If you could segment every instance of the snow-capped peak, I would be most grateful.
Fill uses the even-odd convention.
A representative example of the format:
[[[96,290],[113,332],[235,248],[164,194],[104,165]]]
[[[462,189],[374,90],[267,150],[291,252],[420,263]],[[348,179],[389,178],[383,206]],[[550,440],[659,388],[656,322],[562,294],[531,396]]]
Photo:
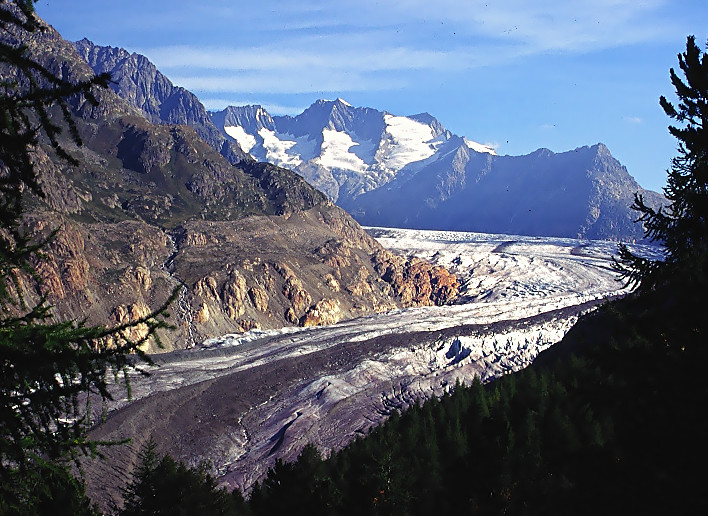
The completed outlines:
[[[438,160],[438,152],[453,150],[449,146],[462,144],[461,138],[456,138],[432,115],[425,113],[409,116],[399,116],[369,108],[355,107],[340,97],[333,100],[319,99],[297,116],[271,116],[259,106],[246,106],[239,108],[228,108],[225,112],[215,113],[211,116],[227,135],[233,138],[257,159],[294,169],[336,201],[341,196],[353,197],[386,184],[404,169],[410,174],[425,163]],[[465,140],[465,144],[474,151],[496,154],[492,147]]]

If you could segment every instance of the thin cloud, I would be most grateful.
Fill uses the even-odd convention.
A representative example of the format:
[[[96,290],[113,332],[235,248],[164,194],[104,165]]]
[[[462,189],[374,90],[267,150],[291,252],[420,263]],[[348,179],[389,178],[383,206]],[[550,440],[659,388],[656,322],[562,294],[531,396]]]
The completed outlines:
[[[452,25],[463,33],[481,35],[500,41],[514,41],[525,54],[550,51],[583,52],[652,40],[671,34],[671,22],[662,16],[662,9],[668,6],[667,0],[648,0],[641,2],[634,0],[554,0],[536,1],[520,0],[470,1],[462,3],[456,0],[439,0],[433,3],[426,0],[410,0],[396,3],[400,16],[415,17],[419,20],[435,20]]]
[[[643,118],[635,116],[624,116],[623,119],[626,123],[632,124],[634,125],[643,123]]]
[[[292,44],[284,48],[262,47],[238,48],[212,47],[200,47],[183,45],[137,49],[138,53],[146,55],[162,69],[177,69],[187,67],[192,69],[234,71],[296,70],[300,72],[313,68],[338,71],[345,70],[368,71],[434,69],[444,69],[458,59],[471,57],[465,52],[463,56],[458,52],[448,52],[400,47],[384,48],[369,48],[352,45],[344,48],[334,48],[325,41],[319,41],[310,48],[292,49]]]
[[[177,83],[188,88],[211,93],[294,93],[398,90],[414,84],[424,74],[476,69],[492,65],[507,65],[520,59],[551,52],[585,53],[662,37],[670,22],[657,23],[656,16],[665,1],[583,0],[572,2],[557,0],[530,2],[526,0],[478,1],[439,0],[433,4],[426,0],[410,0],[393,3],[343,0],[335,4],[307,3],[285,5],[266,0],[259,8],[220,6],[215,14],[207,10],[198,10],[194,24],[213,25],[216,33],[238,20],[239,32],[231,40],[234,46],[198,45],[168,45],[134,49],[148,57]],[[244,41],[269,41],[259,45],[243,45]]]
[[[250,73],[213,77],[200,75],[196,76],[172,76],[173,83],[195,92],[218,93],[286,94],[369,91],[384,91],[397,90],[406,86],[405,81],[392,77],[388,78],[368,77],[354,74],[332,75],[324,71],[318,73],[283,74],[276,72]]]

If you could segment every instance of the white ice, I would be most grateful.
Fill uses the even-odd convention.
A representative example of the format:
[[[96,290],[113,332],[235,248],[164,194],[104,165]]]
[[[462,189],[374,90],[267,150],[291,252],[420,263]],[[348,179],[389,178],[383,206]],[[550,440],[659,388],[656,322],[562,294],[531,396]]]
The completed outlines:
[[[377,153],[377,157],[382,167],[388,170],[397,171],[411,163],[427,159],[435,153],[436,148],[440,143],[438,139],[434,139],[432,128],[427,125],[409,118],[387,114],[383,116],[386,124],[386,132],[389,138],[384,138],[382,145]]]
[[[235,139],[241,148],[246,152],[250,152],[256,144],[257,142],[256,138],[252,135],[248,133],[240,126],[225,126],[224,130],[226,134]]]
[[[263,142],[262,146],[265,152],[261,159],[285,168],[294,168],[315,156],[318,151],[316,143],[305,136],[295,138],[294,136],[280,133],[264,128],[261,128],[258,133]],[[260,159],[261,156],[254,156]]]
[[[497,155],[495,149],[487,145],[481,144],[477,142],[465,138],[464,140],[466,145],[471,149],[477,152],[484,153],[488,153],[493,155]]]
[[[321,149],[322,151],[320,156],[313,161],[327,168],[349,170],[360,173],[364,173],[368,166],[358,155],[349,150],[360,144],[352,140],[351,136],[347,133],[328,129],[323,129],[323,143]]]

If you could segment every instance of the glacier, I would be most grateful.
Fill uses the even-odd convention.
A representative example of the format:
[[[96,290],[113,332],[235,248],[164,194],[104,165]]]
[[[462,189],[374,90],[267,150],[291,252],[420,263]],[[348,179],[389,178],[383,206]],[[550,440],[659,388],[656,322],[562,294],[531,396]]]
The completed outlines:
[[[92,431],[92,439],[133,439],[120,454],[107,450],[108,460],[90,469],[99,478],[124,475],[128,464],[135,461],[141,444],[151,435],[178,459],[194,466],[207,459],[222,484],[247,491],[278,459],[293,460],[308,441],[325,453],[338,449],[399,409],[405,408],[419,399],[444,393],[458,382],[470,383],[475,376],[487,381],[527,366],[538,354],[560,340],[580,316],[605,299],[627,293],[610,264],[617,245],[612,242],[522,236],[380,228],[367,228],[386,247],[401,254],[421,257],[454,270],[464,285],[459,303],[446,306],[400,309],[344,321],[327,327],[260,330],[208,339],[193,349],[153,357],[159,366],[148,376],[132,373],[132,400],[117,388],[107,421]],[[661,248],[634,244],[631,249],[647,257],[661,258]]]

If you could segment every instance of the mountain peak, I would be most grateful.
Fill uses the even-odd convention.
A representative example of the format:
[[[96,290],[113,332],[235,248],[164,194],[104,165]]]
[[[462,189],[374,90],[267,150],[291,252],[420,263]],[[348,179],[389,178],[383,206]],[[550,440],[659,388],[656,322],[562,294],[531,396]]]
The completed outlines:
[[[78,41],[71,43],[78,54],[97,74],[106,72],[111,75],[110,87],[116,94],[141,111],[150,122],[158,124],[178,124],[192,126],[208,144],[233,164],[244,159],[250,159],[238,145],[226,139],[212,121],[204,107],[196,96],[183,88],[174,85],[167,77],[163,75],[147,57],[118,47],[96,45],[86,37]]]
[[[225,119],[223,124],[229,126],[240,126],[249,131],[253,131],[258,132],[261,128],[265,128],[269,130],[274,130],[274,122],[270,114],[260,105],[254,104],[255,105],[237,106],[229,106],[223,111]],[[212,118],[215,116],[212,113]]]
[[[599,156],[611,156],[611,155],[610,151],[606,145],[600,142],[595,145],[591,147],[597,154]]]

